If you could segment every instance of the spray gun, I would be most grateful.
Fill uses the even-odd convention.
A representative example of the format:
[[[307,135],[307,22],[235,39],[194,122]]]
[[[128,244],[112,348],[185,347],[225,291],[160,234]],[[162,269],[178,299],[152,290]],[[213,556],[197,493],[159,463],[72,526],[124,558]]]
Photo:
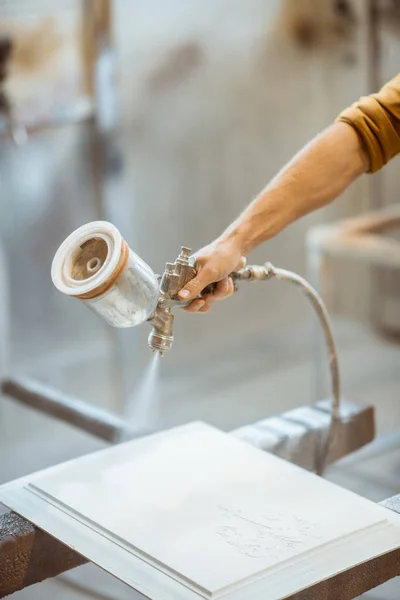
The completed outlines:
[[[51,273],[54,285],[62,293],[79,299],[111,326],[123,328],[135,326],[147,321],[152,327],[148,340],[150,348],[162,355],[172,347],[174,339],[173,329],[174,321],[173,309],[178,306],[183,307],[189,303],[179,300],[178,293],[196,274],[196,263],[189,248],[183,247],[175,262],[168,262],[162,275],[158,275],[136,254],[129,247],[116,227],[107,222],[97,221],[82,226],[69,235],[61,245],[54,256]],[[337,353],[326,307],[319,295],[305,279],[287,270],[276,268],[269,262],[262,265],[251,265],[230,274],[236,289],[239,281],[258,282],[274,278],[291,282],[302,289],[314,307],[323,330],[329,357],[333,397],[331,427],[321,455],[321,473],[333,435],[333,425],[339,416],[340,394],[340,385]],[[213,284],[204,290],[201,295],[212,292]]]
[[[182,247],[179,255],[174,263],[167,263],[163,275],[156,275],[142,259],[130,249],[116,228],[109,223],[100,221],[87,224],[74,231],[62,244],[55,255],[52,266],[52,280],[57,289],[63,293],[78,298],[110,325],[116,327],[132,327],[147,321],[153,326],[148,339],[149,347],[162,355],[172,347],[174,339],[173,330],[174,316],[171,310],[176,306],[184,306],[188,304],[179,300],[178,293],[196,274],[196,267],[189,248]]]

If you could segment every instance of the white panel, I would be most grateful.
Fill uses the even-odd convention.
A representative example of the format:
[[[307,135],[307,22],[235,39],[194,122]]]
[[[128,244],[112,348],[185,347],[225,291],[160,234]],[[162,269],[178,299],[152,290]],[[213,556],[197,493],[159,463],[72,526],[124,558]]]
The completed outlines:
[[[387,520],[388,511],[280,459],[262,452],[228,435],[202,424],[193,424],[99,452],[59,466],[4,487],[0,494],[1,501],[26,515],[24,507],[34,498],[42,510],[29,510],[28,517],[42,527],[44,507],[62,508],[64,519],[80,523],[85,536],[91,535],[94,542],[82,546],[81,533],[72,537],[67,522],[64,533],[55,522],[61,518],[47,518],[45,529],[89,558],[147,595],[140,583],[151,566],[156,587],[151,598],[162,597],[167,580],[181,592],[183,598],[192,598],[192,591],[205,598],[215,598],[242,590],[245,598],[255,586],[269,592],[272,578],[283,570],[292,581],[295,572],[300,585],[303,564],[316,563],[314,571],[307,566],[307,577],[314,581],[332,574],[332,565],[364,560],[363,536],[371,540],[366,551],[373,556],[378,548],[392,547],[400,538],[398,530],[393,543],[393,527]],[[124,553],[124,570],[110,566],[110,554]],[[99,555],[97,546],[105,537],[111,543],[108,550]]]

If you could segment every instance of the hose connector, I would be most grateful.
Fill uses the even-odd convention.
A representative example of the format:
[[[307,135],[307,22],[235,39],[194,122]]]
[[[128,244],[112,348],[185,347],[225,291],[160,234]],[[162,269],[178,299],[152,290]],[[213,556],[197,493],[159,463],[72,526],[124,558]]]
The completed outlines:
[[[270,262],[263,265],[250,265],[238,271],[231,274],[231,278],[235,281],[247,281],[251,282],[256,281],[263,281],[268,279],[273,276],[273,267]]]

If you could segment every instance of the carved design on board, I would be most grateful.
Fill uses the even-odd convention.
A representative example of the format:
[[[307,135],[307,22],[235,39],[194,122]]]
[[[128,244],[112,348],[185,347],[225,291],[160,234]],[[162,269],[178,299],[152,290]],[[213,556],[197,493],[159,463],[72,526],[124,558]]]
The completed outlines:
[[[317,533],[317,524],[303,520],[291,515],[282,514],[270,509],[257,518],[251,517],[240,510],[235,510],[221,506],[217,506],[224,520],[224,524],[217,528],[216,533],[227,543],[233,546],[242,554],[250,558],[263,558],[268,557],[272,559],[281,557],[282,553],[292,548],[298,547],[313,540],[322,539]]]

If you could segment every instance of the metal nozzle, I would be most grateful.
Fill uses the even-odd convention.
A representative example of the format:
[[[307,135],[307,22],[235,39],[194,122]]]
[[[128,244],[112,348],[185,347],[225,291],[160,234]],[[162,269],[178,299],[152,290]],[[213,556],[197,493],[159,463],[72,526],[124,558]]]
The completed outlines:
[[[162,355],[172,347],[174,339],[173,332],[173,322],[174,318],[170,309],[175,305],[181,305],[185,304],[178,299],[178,293],[186,283],[196,275],[196,269],[190,262],[191,253],[191,249],[186,247],[181,247],[181,251],[177,259],[173,263],[167,262],[160,283],[160,292],[157,306],[152,316],[148,319],[153,327],[148,339],[148,343],[151,349],[158,352]]]
[[[153,326],[148,338],[148,344],[153,351],[158,351],[162,355],[172,347],[174,339],[173,332],[173,327],[174,317],[169,307],[163,305],[160,300],[157,307],[149,321]]]
[[[172,347],[174,339],[173,335],[169,336],[164,335],[157,332],[157,331],[154,327],[148,338],[148,342],[149,346],[153,352],[158,352],[162,356],[164,356],[164,353]]]

